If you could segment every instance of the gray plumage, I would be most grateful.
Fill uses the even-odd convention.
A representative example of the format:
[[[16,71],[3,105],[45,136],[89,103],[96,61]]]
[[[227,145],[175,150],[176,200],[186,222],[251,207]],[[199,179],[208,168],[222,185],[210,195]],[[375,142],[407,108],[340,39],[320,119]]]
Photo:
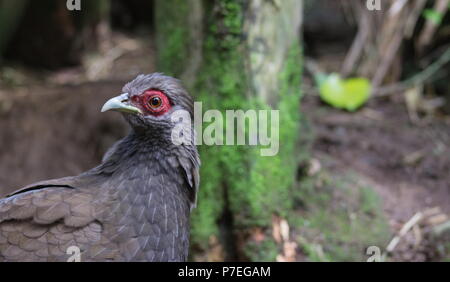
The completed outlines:
[[[0,201],[0,261],[65,261],[71,256],[65,252],[71,246],[78,246],[81,251],[81,261],[183,261],[187,259],[189,244],[189,219],[190,211],[195,205],[199,179],[199,160],[197,150],[193,142],[186,145],[174,145],[170,138],[174,124],[169,117],[177,109],[185,109],[193,116],[193,100],[176,79],[161,74],[139,75],[122,89],[130,98],[149,89],[156,89],[163,92],[169,98],[172,108],[166,113],[159,116],[130,113],[122,113],[132,129],[129,135],[112,146],[105,155],[100,165],[77,176],[39,182],[25,187]]]

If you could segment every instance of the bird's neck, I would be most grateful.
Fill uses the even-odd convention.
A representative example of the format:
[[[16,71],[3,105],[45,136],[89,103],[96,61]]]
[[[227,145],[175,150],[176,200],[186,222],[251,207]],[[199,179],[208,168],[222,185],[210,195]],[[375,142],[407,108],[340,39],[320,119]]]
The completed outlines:
[[[169,140],[164,141],[158,136],[153,136],[150,134],[145,135],[132,131],[129,135],[119,141],[108,150],[103,158],[102,164],[95,168],[95,172],[108,177],[115,176],[122,176],[124,178],[130,175],[141,174],[140,177],[147,177],[151,170],[152,173],[158,170],[166,171],[171,169],[178,177],[177,168],[173,163],[179,156],[186,156],[191,159],[198,159],[198,154],[195,145],[175,145]]]
[[[174,160],[179,152],[172,148],[162,147],[163,145],[147,138],[143,136],[139,136],[132,132],[126,137],[119,141],[106,153],[102,164],[92,170],[88,173],[100,176],[100,181],[105,182],[101,186],[108,190],[127,190],[130,194],[148,195],[153,193],[153,195],[162,195],[162,201],[173,201],[172,196],[176,194],[177,201],[181,200],[186,203],[190,201],[190,193],[186,187],[184,187],[185,183],[184,175],[180,173],[178,165],[174,165]],[[180,150],[185,150],[180,146],[176,146]],[[115,186],[110,184],[115,182]]]
[[[170,145],[157,139],[144,135],[132,131],[129,135],[115,143],[106,153],[103,158],[102,163],[98,169],[107,174],[125,172],[135,169],[136,166],[142,167],[145,166],[151,166],[157,160],[163,161],[165,156],[171,155],[171,150]]]
[[[86,175],[96,175],[96,181],[101,181],[100,185],[109,190],[122,190],[124,187],[134,189],[131,193],[149,194],[158,191],[162,193],[169,193],[173,195],[177,195],[177,199],[191,203],[195,203],[195,196],[196,190],[187,186],[195,184],[191,178],[191,184],[187,178],[186,173],[192,173],[197,169],[199,164],[198,155],[195,145],[188,146],[184,145],[169,145],[161,143],[158,139],[154,139],[131,132],[128,136],[119,141],[111,147],[105,155],[101,164],[95,168],[87,172]],[[194,162],[192,167],[186,168],[184,163],[180,163],[180,158],[186,159]]]

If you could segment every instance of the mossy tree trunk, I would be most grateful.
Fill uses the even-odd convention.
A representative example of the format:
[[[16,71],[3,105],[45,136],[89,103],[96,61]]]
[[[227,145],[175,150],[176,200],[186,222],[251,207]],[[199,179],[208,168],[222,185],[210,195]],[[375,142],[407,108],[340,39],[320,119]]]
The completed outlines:
[[[300,155],[298,141],[300,122],[299,104],[302,63],[300,40],[300,30],[302,19],[302,0],[265,1],[223,0],[208,1],[190,0],[155,0],[158,71],[181,78],[197,101],[203,102],[203,110],[212,109],[226,110],[271,109],[279,110],[279,153],[272,157],[260,155],[260,147],[248,146],[199,146],[202,162],[199,202],[192,219],[192,245],[197,250],[209,250],[217,244],[224,251],[224,259],[254,259],[269,260],[274,259],[274,252],[261,246],[270,246],[270,228],[273,214],[284,216],[293,209],[295,176]],[[267,233],[267,241],[257,248],[252,248],[248,234],[256,228]],[[209,260],[222,259],[211,254],[207,254]]]

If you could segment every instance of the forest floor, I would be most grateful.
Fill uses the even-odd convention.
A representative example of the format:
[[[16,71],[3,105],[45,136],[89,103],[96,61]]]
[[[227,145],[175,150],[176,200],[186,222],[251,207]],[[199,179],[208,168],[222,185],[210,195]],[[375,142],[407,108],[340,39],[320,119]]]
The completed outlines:
[[[388,255],[390,260],[399,261],[423,261],[449,259],[442,252],[448,251],[446,243],[438,242],[433,233],[437,226],[441,226],[448,222],[450,215],[450,115],[435,113],[417,118],[412,116],[405,103],[405,93],[395,93],[388,97],[371,99],[368,104],[358,111],[351,113],[334,109],[322,103],[314,91],[305,91],[305,96],[301,104],[303,111],[312,124],[314,134],[313,149],[313,159],[332,173],[337,174],[353,171],[381,197],[383,210],[392,231],[392,236],[402,233],[397,245],[390,240],[392,252]],[[316,60],[325,70],[338,71],[345,54],[341,46],[328,46],[325,50],[319,51]],[[304,82],[312,90],[310,79],[306,78]]]
[[[306,93],[302,102],[302,110],[311,123],[314,136],[312,159],[315,167],[325,169],[336,175],[352,172],[367,185],[371,187],[381,199],[383,210],[393,236],[397,233],[418,213],[422,217],[420,222],[413,222],[390,256],[393,261],[436,260],[426,235],[429,226],[435,226],[447,221],[450,214],[450,117],[441,116],[420,124],[412,123],[401,94],[382,100],[371,101],[368,106],[354,113],[339,111],[322,104],[316,96]],[[107,147],[124,134],[125,126],[115,115],[99,114],[99,105],[108,97],[119,93],[123,84],[140,72],[151,72],[154,68],[151,43],[121,38],[122,48],[111,53],[113,57],[90,65],[105,65],[105,70],[93,69],[96,81],[86,80],[82,69],[69,69],[47,75],[44,82],[30,80],[21,72],[10,68],[2,71],[2,83],[0,87],[0,125],[2,132],[0,140],[3,147],[0,151],[0,181],[3,186],[3,194],[21,186],[39,180],[77,174],[95,165]],[[325,203],[331,206],[339,204],[342,195],[333,202]],[[361,226],[359,230],[365,230],[367,226]],[[382,242],[390,242],[391,237]]]
[[[323,165],[337,174],[351,170],[356,172],[359,178],[363,178],[381,197],[385,215],[394,234],[399,232],[409,220],[418,213],[425,216],[430,215],[427,220],[422,220],[419,228],[426,233],[430,225],[435,226],[447,221],[450,210],[450,136],[450,118],[436,118],[431,123],[420,125],[412,124],[404,104],[390,101],[374,101],[368,106],[355,113],[348,113],[330,108],[319,102],[317,97],[307,96],[302,103],[302,109],[312,123],[315,136],[313,147],[313,158],[328,164]],[[424,234],[409,232],[402,239],[392,254],[392,260],[435,260],[434,250],[428,250],[430,243],[423,239]]]

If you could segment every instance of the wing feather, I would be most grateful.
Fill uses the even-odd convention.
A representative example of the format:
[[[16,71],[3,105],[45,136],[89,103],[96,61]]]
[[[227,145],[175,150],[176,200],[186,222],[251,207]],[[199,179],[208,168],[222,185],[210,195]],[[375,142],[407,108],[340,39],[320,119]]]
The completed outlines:
[[[82,257],[85,261],[94,260],[109,260],[117,258],[118,253],[114,251],[116,247],[104,236],[102,223],[96,216],[94,198],[87,189],[77,189],[70,177],[46,182],[40,182],[23,188],[10,196],[0,200],[0,261],[65,261],[71,256],[65,252],[69,246],[78,246],[82,252]],[[96,252],[96,257],[94,257],[94,248]]]

